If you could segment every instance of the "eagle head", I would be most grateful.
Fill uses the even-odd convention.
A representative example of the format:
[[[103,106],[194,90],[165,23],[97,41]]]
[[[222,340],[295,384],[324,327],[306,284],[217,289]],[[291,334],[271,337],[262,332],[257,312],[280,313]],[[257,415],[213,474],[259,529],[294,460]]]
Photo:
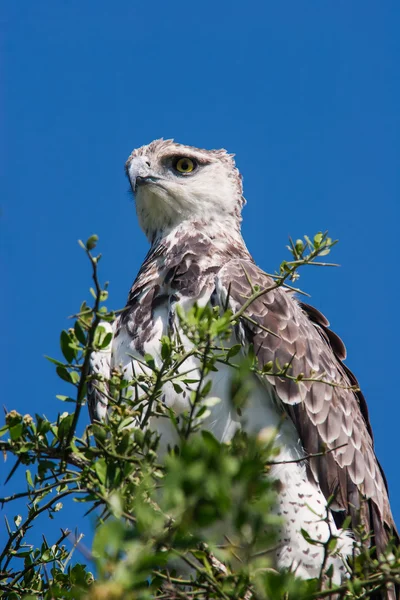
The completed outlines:
[[[183,223],[202,223],[207,226],[214,223],[223,227],[231,227],[240,228],[241,210],[245,202],[242,193],[242,181],[232,156],[224,150],[206,150],[179,144],[171,140],[160,139],[133,151],[126,164],[126,171],[135,199],[139,224],[149,239],[153,240],[155,236],[165,233]]]

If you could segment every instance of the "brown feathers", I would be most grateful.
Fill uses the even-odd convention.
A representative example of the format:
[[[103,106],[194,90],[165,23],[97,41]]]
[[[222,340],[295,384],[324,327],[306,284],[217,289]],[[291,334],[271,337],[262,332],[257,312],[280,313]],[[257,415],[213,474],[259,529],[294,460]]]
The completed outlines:
[[[297,302],[293,296],[281,287],[270,291],[253,302],[245,313],[261,327],[243,319],[243,325],[247,341],[253,343],[261,367],[269,361],[281,366],[290,361],[289,376],[296,376],[300,374],[315,381],[297,383],[286,378],[268,376],[268,382],[274,385],[278,396],[296,427],[305,450],[308,454],[327,453],[309,460],[311,469],[326,497],[335,494],[335,509],[344,511],[352,516],[353,526],[357,525],[358,511],[362,496],[367,500],[361,514],[361,519],[366,529],[374,535],[374,542],[380,550],[385,547],[390,531],[394,531],[394,523],[390,508],[385,480],[375,455],[372,436],[365,399],[361,393],[351,388],[358,385],[354,376],[342,362],[346,355],[345,347],[339,337],[328,328],[329,323],[320,312],[308,305]],[[251,293],[249,281],[263,289],[270,288],[274,282],[252,262],[245,260],[234,260],[226,264],[219,273],[220,285],[227,290],[229,284],[232,309],[237,310]]]

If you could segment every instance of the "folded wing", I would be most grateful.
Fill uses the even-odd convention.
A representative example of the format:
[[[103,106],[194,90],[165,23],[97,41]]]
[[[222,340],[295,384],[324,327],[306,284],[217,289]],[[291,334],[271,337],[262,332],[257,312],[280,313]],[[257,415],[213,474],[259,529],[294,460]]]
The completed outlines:
[[[293,377],[303,374],[303,380],[298,383],[287,378],[268,375],[261,377],[266,385],[273,385],[288,416],[294,422],[307,455],[324,454],[309,460],[310,471],[327,498],[334,494],[335,500],[332,507],[336,511],[336,519],[340,520],[351,514],[353,528],[360,520],[373,536],[378,549],[383,549],[394,527],[384,475],[375,455],[372,435],[366,404],[363,395],[353,389],[357,384],[355,377],[343,363],[345,348],[339,337],[328,329],[328,322],[319,311],[297,301],[292,293],[283,288],[274,288],[274,281],[251,261],[233,260],[225,265],[219,274],[217,285],[221,305],[225,304],[227,297],[234,312],[241,308],[252,293],[251,285],[269,291],[253,301],[245,311],[237,328],[244,345],[252,344],[261,367],[270,361],[281,367],[290,362],[288,374]]]

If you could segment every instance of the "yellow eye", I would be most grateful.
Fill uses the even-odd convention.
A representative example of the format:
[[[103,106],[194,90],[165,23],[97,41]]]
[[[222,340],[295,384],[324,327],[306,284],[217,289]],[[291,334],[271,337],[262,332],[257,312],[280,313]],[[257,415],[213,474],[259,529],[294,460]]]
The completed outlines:
[[[182,158],[180,158],[176,161],[174,165],[174,169],[180,173],[190,173],[194,170],[196,166],[195,162],[191,159],[186,157]]]

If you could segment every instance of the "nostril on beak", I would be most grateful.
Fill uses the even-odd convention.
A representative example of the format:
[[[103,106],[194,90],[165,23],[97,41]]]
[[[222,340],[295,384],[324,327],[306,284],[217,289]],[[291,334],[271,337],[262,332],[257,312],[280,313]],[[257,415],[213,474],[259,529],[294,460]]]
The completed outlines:
[[[142,176],[138,175],[135,179],[134,186],[134,191],[136,191],[138,187],[154,181],[154,178],[150,176]]]

